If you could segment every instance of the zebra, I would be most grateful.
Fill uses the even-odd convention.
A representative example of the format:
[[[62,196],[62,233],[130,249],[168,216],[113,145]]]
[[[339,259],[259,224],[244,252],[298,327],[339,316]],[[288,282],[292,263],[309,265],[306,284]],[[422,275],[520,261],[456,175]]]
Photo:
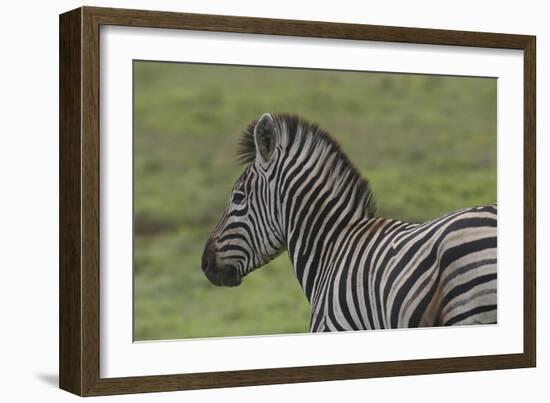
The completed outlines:
[[[493,324],[497,322],[497,204],[465,208],[424,223],[408,223],[396,219],[377,217],[374,197],[368,180],[362,176],[331,136],[317,125],[294,115],[265,113],[248,125],[241,138],[238,153],[239,160],[247,166],[234,185],[224,212],[206,242],[202,257],[202,270],[211,283],[218,286],[238,286],[245,276],[287,250],[296,276],[311,308],[309,328],[311,332],[405,328],[478,324]]]

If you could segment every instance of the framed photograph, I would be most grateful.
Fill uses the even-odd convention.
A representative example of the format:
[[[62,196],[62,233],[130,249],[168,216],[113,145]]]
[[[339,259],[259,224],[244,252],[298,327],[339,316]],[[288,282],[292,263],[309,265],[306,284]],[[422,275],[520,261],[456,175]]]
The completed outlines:
[[[60,388],[82,396],[533,367],[536,361],[535,292],[535,36],[84,7],[60,15]]]

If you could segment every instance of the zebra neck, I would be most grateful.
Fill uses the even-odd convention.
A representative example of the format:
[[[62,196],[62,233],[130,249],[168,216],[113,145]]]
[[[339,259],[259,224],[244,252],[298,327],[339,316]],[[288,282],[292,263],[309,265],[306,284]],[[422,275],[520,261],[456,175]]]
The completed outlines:
[[[298,279],[304,292],[311,304],[315,289],[319,290],[318,284],[330,268],[333,254],[337,252],[339,242],[352,227],[358,223],[369,221],[368,211],[364,207],[364,195],[359,194],[355,181],[351,179],[345,183],[337,183],[333,186],[315,185],[315,180],[304,187],[302,193],[287,198],[285,211],[286,233],[286,242],[289,255]]]

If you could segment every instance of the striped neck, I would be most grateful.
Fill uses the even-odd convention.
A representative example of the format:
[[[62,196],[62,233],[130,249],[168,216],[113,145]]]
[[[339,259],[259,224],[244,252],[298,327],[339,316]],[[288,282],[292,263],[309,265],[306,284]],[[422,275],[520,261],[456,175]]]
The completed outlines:
[[[279,178],[276,193],[280,198],[282,226],[285,235],[288,252],[298,279],[309,301],[311,302],[314,284],[327,268],[331,261],[330,257],[334,243],[343,234],[356,222],[367,220],[374,215],[373,197],[366,180],[358,172],[336,143],[324,132],[317,127],[300,121],[295,126],[279,119],[278,123],[282,136],[283,152],[276,174]],[[289,126],[296,131],[289,131]]]

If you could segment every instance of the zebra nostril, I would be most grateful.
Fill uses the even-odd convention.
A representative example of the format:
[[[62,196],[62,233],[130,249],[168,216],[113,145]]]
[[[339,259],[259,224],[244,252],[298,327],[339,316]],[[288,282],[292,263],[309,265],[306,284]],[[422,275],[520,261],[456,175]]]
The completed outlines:
[[[216,260],[215,256],[214,247],[212,240],[208,240],[206,244],[202,255],[202,259],[201,264],[202,270],[205,274],[208,270],[212,269],[215,264]]]
[[[206,272],[208,269],[208,259],[207,254],[208,256],[207,248],[205,248],[204,252],[203,250],[201,265],[202,271],[206,273]]]

